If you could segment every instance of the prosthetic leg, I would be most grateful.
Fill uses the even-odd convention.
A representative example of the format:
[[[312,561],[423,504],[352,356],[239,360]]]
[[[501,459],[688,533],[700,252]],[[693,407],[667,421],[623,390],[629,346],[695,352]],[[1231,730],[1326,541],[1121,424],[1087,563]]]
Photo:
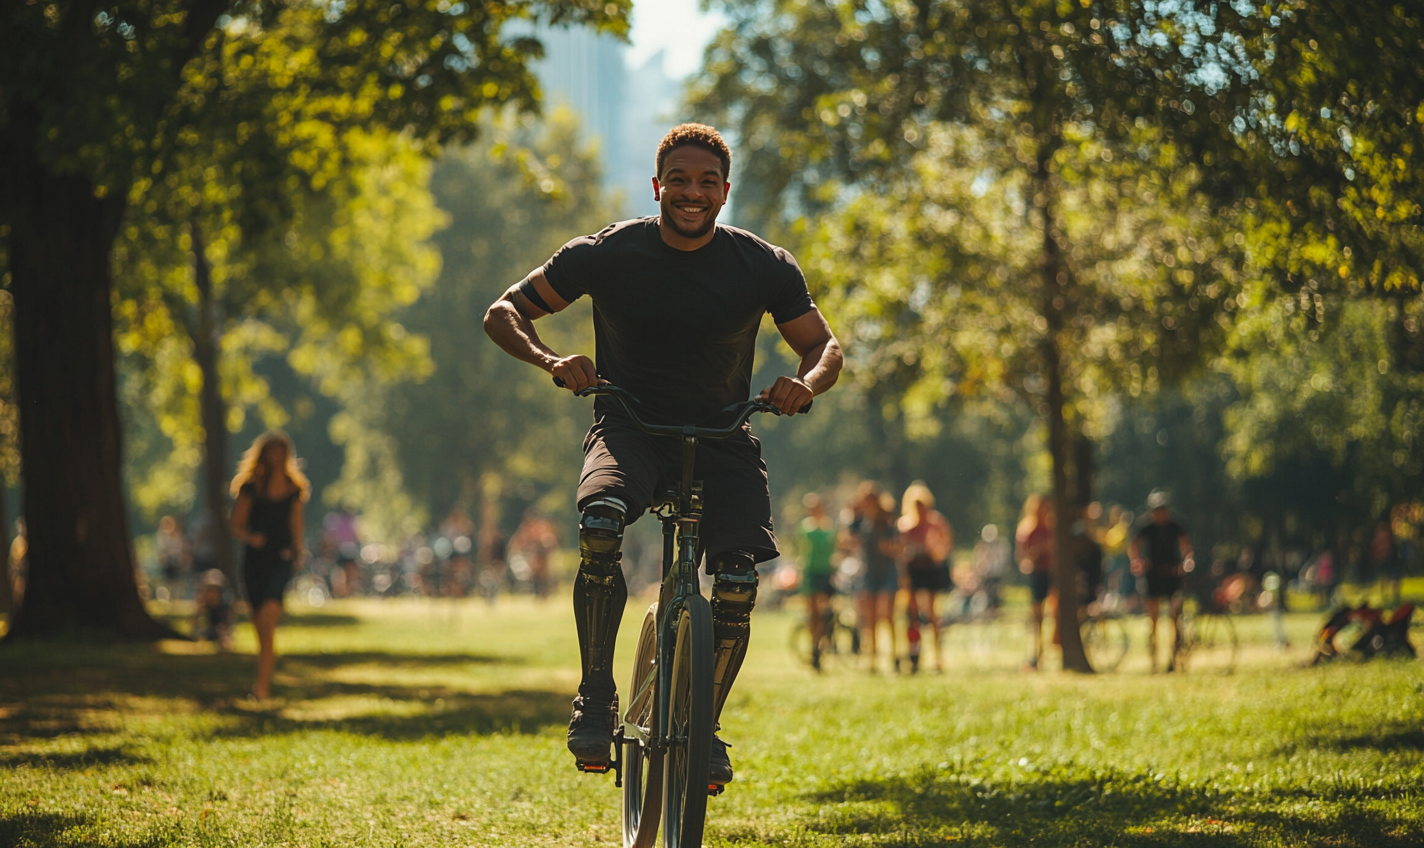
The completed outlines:
[[[590,503],[583,509],[579,538],[581,561],[574,587],[574,610],[580,648],[582,677],[569,728],[568,746],[580,770],[607,771],[618,708],[612,661],[617,631],[627,601],[627,591],[620,565],[622,537],[627,508],[623,502],[615,498],[603,498]]]
[[[714,576],[711,605],[714,634],[714,721],[718,722],[728,695],[745,657],[749,642],[750,616],[755,603],[758,585],[754,557],[744,552],[738,551],[718,554],[711,559],[709,570]],[[721,786],[733,780],[733,772],[726,749],[729,745],[714,734],[711,755],[709,782]]]

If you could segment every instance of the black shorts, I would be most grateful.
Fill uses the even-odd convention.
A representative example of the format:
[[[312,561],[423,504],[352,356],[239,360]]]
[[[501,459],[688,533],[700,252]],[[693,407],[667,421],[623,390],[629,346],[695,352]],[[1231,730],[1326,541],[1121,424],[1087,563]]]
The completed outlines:
[[[779,556],[773,529],[766,467],[761,457],[760,442],[747,431],[728,439],[698,442],[694,478],[703,481],[703,513],[699,535],[700,546],[709,556],[737,550],[750,553],[758,564]],[[662,493],[678,485],[681,473],[681,441],[675,438],[651,436],[616,418],[606,417],[594,425],[584,440],[585,459],[578,491],[579,509],[601,497],[616,497],[628,505],[628,524],[637,519]]]
[[[1149,598],[1171,598],[1182,590],[1182,578],[1178,575],[1173,573],[1154,570],[1148,572],[1139,583],[1139,590],[1142,595]]]
[[[832,572],[820,572],[803,575],[799,591],[803,595],[833,595],[835,591],[832,580],[833,576]]]
[[[954,587],[947,563],[935,563],[928,556],[916,557],[916,558],[906,565],[906,572],[909,588],[914,591],[948,592]]]
[[[1032,602],[1037,603],[1043,603],[1050,593],[1053,583],[1053,574],[1049,572],[1040,572],[1036,571],[1029,574],[1029,583]]]
[[[272,600],[282,603],[287,586],[293,575],[292,565],[290,561],[274,557],[248,557],[243,562],[243,580],[248,602],[254,613],[265,601]]]

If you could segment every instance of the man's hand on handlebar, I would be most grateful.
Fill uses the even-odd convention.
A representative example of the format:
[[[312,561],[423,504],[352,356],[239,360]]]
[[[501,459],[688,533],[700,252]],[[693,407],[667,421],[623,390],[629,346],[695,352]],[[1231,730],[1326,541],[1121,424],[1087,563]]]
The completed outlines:
[[[608,383],[598,377],[593,361],[587,356],[577,354],[557,360],[550,370],[557,384],[576,393],[591,386]]]
[[[798,378],[781,376],[772,386],[763,390],[759,397],[770,402],[784,414],[791,415],[804,410],[815,396],[810,386]]]

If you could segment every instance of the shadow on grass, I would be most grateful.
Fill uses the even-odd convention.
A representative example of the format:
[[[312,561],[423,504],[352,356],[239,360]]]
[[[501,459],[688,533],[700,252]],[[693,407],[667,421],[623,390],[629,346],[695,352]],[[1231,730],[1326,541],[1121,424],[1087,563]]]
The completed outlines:
[[[1285,811],[1300,809],[1293,793],[1227,798],[1204,788],[1115,771],[1074,770],[1070,767],[999,784],[926,768],[906,776],[851,780],[805,797],[817,812],[799,823],[811,831],[842,836],[869,834],[880,836],[884,845],[911,846],[943,845],[946,838],[995,845],[1087,845],[1144,848],[1163,846],[1226,848],[1259,844],[1262,831],[1275,835],[1285,844],[1328,844],[1342,848],[1399,848],[1417,844],[1418,833],[1404,833],[1397,822],[1376,809],[1362,809],[1359,803],[1376,797],[1365,789],[1338,799],[1338,806],[1293,814]]]
[[[26,811],[10,815],[0,815],[0,845],[11,846],[33,846],[37,848],[68,848],[75,843],[75,831],[92,824],[93,818],[75,815]],[[112,843],[118,848],[146,848],[157,843],[125,843]]]
[[[516,690],[486,694],[472,694],[427,688],[423,697],[415,698],[410,690],[394,690],[381,687],[368,687],[362,694],[384,698],[420,701],[408,714],[381,712],[335,717],[309,716],[276,708],[250,709],[240,703],[219,711],[229,718],[227,726],[214,732],[214,737],[257,737],[328,730],[377,737],[392,741],[410,741],[437,736],[535,733],[567,723],[571,698],[568,693],[543,690]]]
[[[291,654],[279,658],[277,700],[254,704],[244,700],[255,668],[251,655],[217,654],[203,655],[165,654],[150,648],[78,646],[63,650],[47,647],[33,651],[0,653],[0,679],[7,684],[0,698],[0,745],[114,732],[119,715],[133,709],[132,697],[182,702],[175,707],[180,714],[196,709],[224,718],[218,729],[203,731],[228,736],[255,736],[326,729],[404,740],[451,734],[533,733],[566,722],[571,692],[536,690],[484,692],[461,688],[457,674],[448,685],[430,685],[427,680],[441,681],[442,674],[421,674],[418,684],[383,677],[383,671],[444,673],[509,661],[500,657],[474,654],[414,654],[374,651]],[[0,764],[16,764],[27,755],[0,751]],[[60,768],[67,767],[52,755],[36,755],[34,762],[48,761]],[[365,667],[355,679],[335,673],[352,667]],[[73,757],[117,756],[116,752],[93,751]],[[172,712],[175,704],[156,708]]]
[[[1372,750],[1384,752],[1405,751],[1424,751],[1424,731],[1417,728],[1399,728],[1383,729],[1377,732],[1344,737],[1325,743],[1323,747],[1329,747],[1340,751],[1361,750]]]
[[[146,697],[191,699],[203,707],[245,696],[255,670],[255,658],[247,654],[165,654],[148,647],[120,646],[109,648],[81,647],[67,652],[49,647],[25,655],[0,653],[0,677],[7,685],[0,707],[7,701],[57,695],[125,695]],[[300,697],[321,697],[349,693],[358,687],[328,679],[324,673],[355,665],[376,665],[391,669],[447,668],[470,665],[487,665],[508,662],[502,657],[472,654],[415,654],[365,651],[348,653],[292,654],[279,656],[278,673],[303,677]]]
[[[1416,725],[1395,722],[1384,724],[1363,733],[1357,732],[1352,733],[1340,732],[1346,730],[1357,730],[1357,728],[1340,728],[1331,733],[1331,729],[1313,728],[1311,732],[1283,742],[1277,749],[1278,754],[1286,757],[1303,750],[1327,750],[1339,753],[1356,751],[1395,752],[1424,752],[1424,731]]]
[[[364,620],[352,614],[330,613],[306,613],[284,610],[281,620],[282,627],[296,627],[317,629],[359,626]],[[194,618],[191,613],[182,613],[171,611],[156,611],[152,613],[155,618],[182,634],[188,634],[193,624]],[[239,623],[250,623],[250,616],[237,616]]]
[[[11,752],[0,748],[0,767],[11,768],[30,766],[51,771],[77,771],[95,767],[118,765],[134,765],[152,762],[149,758],[128,752],[123,747],[90,748],[84,751],[56,753]]]

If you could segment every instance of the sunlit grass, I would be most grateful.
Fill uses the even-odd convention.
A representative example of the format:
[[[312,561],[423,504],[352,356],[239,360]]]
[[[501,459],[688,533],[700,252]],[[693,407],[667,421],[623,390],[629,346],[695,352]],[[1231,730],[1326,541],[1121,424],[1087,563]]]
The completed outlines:
[[[1301,669],[1318,614],[1294,613],[1285,622],[1294,647],[1284,653],[1273,647],[1268,617],[1238,618],[1245,647],[1236,675],[1148,675],[1140,619],[1130,620],[1134,654],[1119,673],[1086,678],[1056,673],[1022,675],[1023,613],[1014,611],[981,651],[949,631],[946,675],[872,677],[847,666],[818,677],[796,665],[785,645],[795,611],[765,612],[755,618],[756,643],[724,722],[738,776],[728,793],[712,801],[708,845],[1004,845],[1400,846],[1424,843],[1424,667],[1397,662]],[[337,845],[472,846],[610,844],[617,840],[617,793],[611,780],[574,772],[562,742],[578,655],[566,599],[542,605],[520,600],[491,609],[478,602],[352,602],[300,610],[282,630],[275,701],[249,704],[251,628],[240,628],[237,655],[204,654],[193,647],[10,646],[0,655],[0,846]],[[646,602],[632,602],[618,667],[626,670],[631,629]]]

